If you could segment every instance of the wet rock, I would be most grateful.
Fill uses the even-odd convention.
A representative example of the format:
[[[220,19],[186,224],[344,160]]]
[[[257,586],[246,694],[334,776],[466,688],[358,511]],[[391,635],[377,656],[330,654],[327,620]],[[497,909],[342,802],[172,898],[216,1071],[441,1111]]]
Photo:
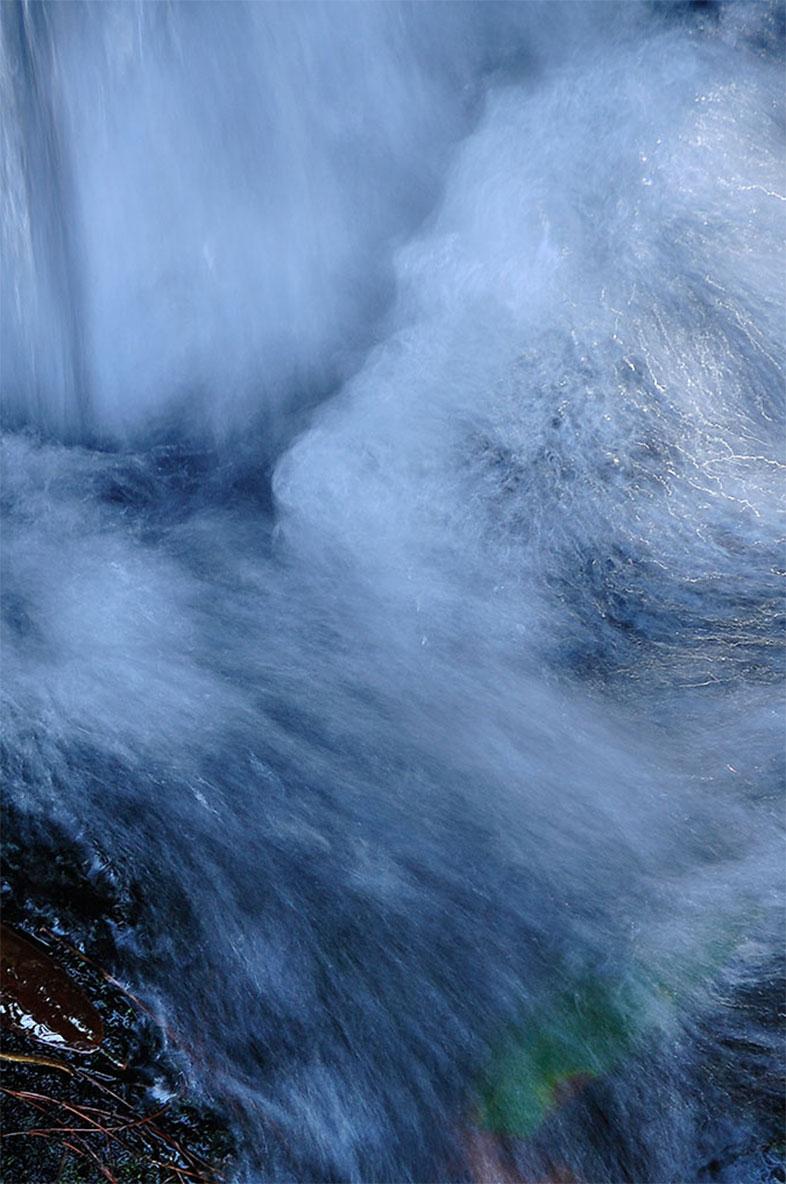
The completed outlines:
[[[0,934],[0,952],[2,967],[2,981],[0,987],[0,1022],[19,1033],[54,1048],[86,1054],[93,1053],[102,1043],[104,1032],[101,1017],[81,990],[42,948],[3,925]]]

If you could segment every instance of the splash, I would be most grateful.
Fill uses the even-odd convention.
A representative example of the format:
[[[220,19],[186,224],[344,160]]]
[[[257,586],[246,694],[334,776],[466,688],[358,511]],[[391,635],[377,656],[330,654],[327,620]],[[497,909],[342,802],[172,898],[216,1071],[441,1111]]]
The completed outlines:
[[[142,902],[139,926],[118,938],[126,974],[194,1050],[190,1075],[231,1115],[242,1152],[238,1180],[735,1179],[772,1145],[779,1077],[775,995],[781,914],[783,357],[782,10],[779,6],[527,5],[71,5],[6,8],[2,83],[13,109],[5,134],[4,565],[5,777],[14,805],[45,827],[48,817],[103,853]]]

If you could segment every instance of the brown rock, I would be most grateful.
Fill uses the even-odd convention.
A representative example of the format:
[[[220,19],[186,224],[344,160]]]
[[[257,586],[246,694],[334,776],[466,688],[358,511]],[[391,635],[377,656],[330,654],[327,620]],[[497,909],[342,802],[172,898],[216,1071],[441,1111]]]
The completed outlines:
[[[0,1022],[14,1031],[55,1049],[83,1053],[93,1053],[102,1043],[104,1032],[101,1018],[85,994],[42,948],[3,925],[0,929]]]

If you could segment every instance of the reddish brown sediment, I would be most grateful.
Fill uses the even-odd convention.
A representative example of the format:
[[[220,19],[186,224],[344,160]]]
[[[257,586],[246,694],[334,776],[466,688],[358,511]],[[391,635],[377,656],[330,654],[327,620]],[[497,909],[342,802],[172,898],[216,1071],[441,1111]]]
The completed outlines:
[[[81,989],[75,984],[45,950],[4,925],[0,929],[0,1023],[21,1035],[31,1038],[50,1047],[83,1054],[95,1052],[102,1042],[104,1034],[102,1019]]]

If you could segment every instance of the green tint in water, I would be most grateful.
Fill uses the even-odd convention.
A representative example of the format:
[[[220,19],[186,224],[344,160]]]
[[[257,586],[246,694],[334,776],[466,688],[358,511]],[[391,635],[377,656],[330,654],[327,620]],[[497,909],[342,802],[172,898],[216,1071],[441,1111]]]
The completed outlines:
[[[560,994],[546,1010],[508,1031],[504,1045],[492,1059],[482,1088],[479,1120],[482,1126],[497,1133],[528,1137],[536,1130],[549,1110],[586,1080],[607,1072],[630,1047],[635,1024],[632,991],[624,986],[592,980]]]
[[[489,1131],[526,1138],[533,1134],[549,1112],[589,1080],[606,1073],[631,1052],[638,1038],[675,1015],[675,1008],[684,1007],[720,971],[746,934],[745,914],[737,913],[730,917],[712,917],[712,924],[693,934],[690,945],[667,956],[650,952],[617,979],[583,975],[572,988],[560,991],[505,1032],[492,1057],[480,1089],[479,1124]]]

